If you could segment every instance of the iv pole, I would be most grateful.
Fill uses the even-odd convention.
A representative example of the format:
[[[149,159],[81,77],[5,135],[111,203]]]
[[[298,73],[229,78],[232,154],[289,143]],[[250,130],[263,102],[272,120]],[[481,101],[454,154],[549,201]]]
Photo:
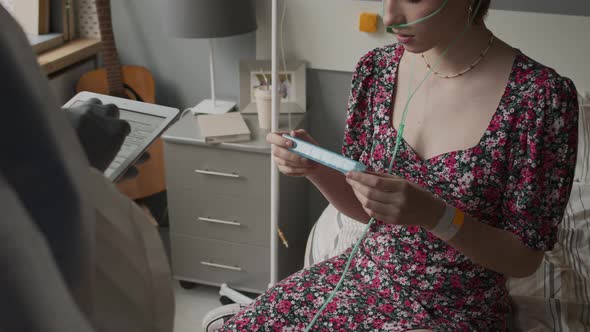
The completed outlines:
[[[278,280],[278,255],[279,245],[277,232],[279,215],[279,173],[274,160],[271,154],[271,197],[270,220],[270,276],[268,288],[276,284]],[[278,14],[278,0],[272,0],[272,26],[271,79],[271,92],[272,96],[271,121],[271,131],[276,133],[279,129],[279,110],[278,85],[274,82],[279,82],[278,67],[278,22],[277,18]],[[221,285],[219,294],[228,297],[237,303],[250,304],[253,300],[230,288],[225,283]]]
[[[279,173],[271,154],[271,198],[270,221],[270,248],[270,281],[269,288],[278,282],[278,252],[279,248],[278,243],[277,229],[279,214]],[[271,119],[271,131],[276,133],[279,129],[279,115],[278,82],[279,82],[278,71],[278,31],[277,33],[278,0],[272,0],[272,36],[271,71],[272,114]]]

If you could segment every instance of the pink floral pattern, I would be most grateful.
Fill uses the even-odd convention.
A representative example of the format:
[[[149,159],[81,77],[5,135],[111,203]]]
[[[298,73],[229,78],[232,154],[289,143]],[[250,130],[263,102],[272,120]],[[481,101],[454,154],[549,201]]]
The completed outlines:
[[[422,186],[445,201],[475,217],[481,222],[513,233],[526,245],[535,250],[551,250],[556,240],[556,229],[562,218],[571,189],[577,149],[577,95],[573,82],[520,53],[514,62],[510,78],[499,106],[479,144],[471,148],[442,154],[423,161],[403,140],[393,173]],[[437,331],[503,331],[511,309],[503,275],[478,265],[456,250],[420,227],[402,227],[377,221],[368,233],[352,263],[342,287],[314,326],[313,331],[404,331],[414,329],[431,329]],[[353,77],[342,152],[349,157],[362,162],[374,171],[387,171],[397,133],[391,125],[392,107],[398,63],[404,51],[401,45],[395,44],[370,51],[360,60]],[[338,282],[350,251],[292,275],[269,290],[227,323],[221,331],[300,331],[305,328]]]

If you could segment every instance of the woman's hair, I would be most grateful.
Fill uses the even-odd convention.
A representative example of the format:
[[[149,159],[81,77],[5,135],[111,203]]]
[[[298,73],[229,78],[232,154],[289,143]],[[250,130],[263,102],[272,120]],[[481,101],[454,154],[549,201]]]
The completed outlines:
[[[473,0],[473,4],[472,5],[474,10],[479,6],[478,12],[475,15],[474,24],[482,24],[488,12],[490,6],[491,0]]]

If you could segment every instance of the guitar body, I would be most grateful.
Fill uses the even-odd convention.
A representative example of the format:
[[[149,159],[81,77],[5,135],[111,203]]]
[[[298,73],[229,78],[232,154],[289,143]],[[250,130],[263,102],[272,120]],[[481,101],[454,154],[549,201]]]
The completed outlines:
[[[147,150],[150,154],[150,158],[145,163],[136,166],[139,172],[138,176],[132,179],[121,181],[118,184],[119,190],[132,199],[140,199],[164,191],[166,187],[164,169],[163,142],[159,137]],[[144,101],[150,103],[155,103],[155,83],[152,75],[146,68],[139,66],[121,66],[121,78],[124,85],[124,94],[128,99]],[[88,91],[108,95],[110,94],[107,74],[107,70],[103,69],[98,69],[84,74],[78,82],[76,88],[77,92]]]
[[[153,76],[149,70],[140,66],[132,66],[126,65],[121,67],[122,79],[123,83],[133,89],[140,96],[142,101],[149,103],[155,103],[155,84]],[[79,80],[76,87],[77,92],[86,91],[109,95],[107,75],[107,70],[100,68],[84,74]],[[129,90],[125,88],[125,93],[128,99],[137,100],[139,99]]]

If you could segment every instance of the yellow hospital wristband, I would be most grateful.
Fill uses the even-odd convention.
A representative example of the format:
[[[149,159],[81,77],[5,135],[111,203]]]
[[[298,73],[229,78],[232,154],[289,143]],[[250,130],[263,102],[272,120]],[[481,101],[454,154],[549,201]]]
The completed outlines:
[[[464,223],[465,213],[460,210],[453,207],[447,204],[446,207],[445,212],[435,227],[430,232],[445,242],[447,242],[452,239],[459,231]]]

